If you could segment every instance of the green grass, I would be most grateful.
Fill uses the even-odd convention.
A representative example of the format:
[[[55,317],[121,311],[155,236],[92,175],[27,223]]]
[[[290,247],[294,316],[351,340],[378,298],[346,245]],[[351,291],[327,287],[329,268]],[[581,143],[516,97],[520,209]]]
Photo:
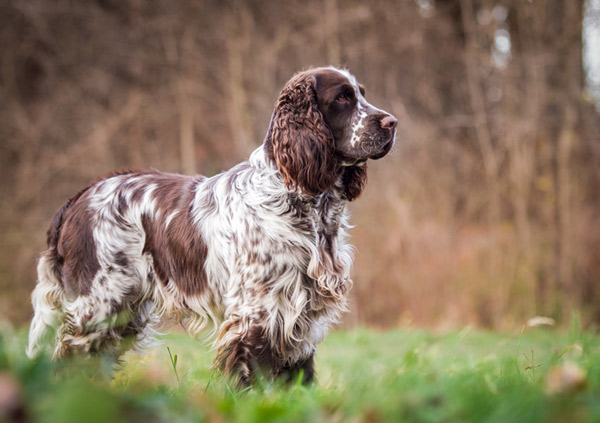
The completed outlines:
[[[183,334],[168,335],[164,344],[145,355],[127,354],[124,365],[112,380],[102,377],[103,372],[91,374],[85,364],[74,362],[55,364],[44,358],[31,362],[23,357],[25,334],[7,329],[0,331],[0,393],[3,379],[12,378],[20,387],[21,405],[30,421],[54,423],[63,422],[348,422],[529,422],[600,422],[600,336],[579,329],[576,322],[568,332],[544,329],[530,329],[514,334],[502,334],[468,329],[442,334],[414,329],[379,331],[365,329],[332,332],[317,352],[317,384],[309,387],[294,385],[288,388],[264,382],[250,390],[235,393],[224,379],[213,374],[210,369],[213,353],[204,345]],[[0,420],[10,421],[5,410],[0,409]],[[564,382],[561,378],[573,377],[573,368],[575,372],[574,382]]]

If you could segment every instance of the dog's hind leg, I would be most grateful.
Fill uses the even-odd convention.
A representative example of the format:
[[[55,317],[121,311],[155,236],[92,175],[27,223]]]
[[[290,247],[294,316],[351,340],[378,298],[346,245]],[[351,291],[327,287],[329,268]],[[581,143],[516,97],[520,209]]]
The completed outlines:
[[[79,296],[71,301],[66,301],[64,305],[65,311],[59,330],[59,334],[54,354],[55,359],[73,355],[99,355],[108,354],[118,359],[122,353],[133,347],[143,347],[148,335],[152,336],[158,320],[154,303],[134,285],[130,285],[125,290],[115,289],[116,285],[124,286],[116,275],[108,275],[100,272],[93,283],[94,289],[87,295]]]
[[[125,297],[118,300],[101,299],[91,295],[89,296],[81,296],[65,305],[66,311],[58,331],[59,335],[54,352],[54,358],[58,359],[75,355],[97,355],[108,354],[117,359],[126,351],[140,342],[145,335],[146,326],[153,323],[153,314],[149,303],[143,303],[138,299]]]

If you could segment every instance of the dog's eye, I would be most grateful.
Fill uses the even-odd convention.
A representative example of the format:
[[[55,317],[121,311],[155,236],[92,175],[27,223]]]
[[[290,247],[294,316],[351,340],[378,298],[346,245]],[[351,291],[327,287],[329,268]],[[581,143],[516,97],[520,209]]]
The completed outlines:
[[[347,93],[341,93],[343,94],[339,94],[336,98],[335,101],[339,103],[346,103],[350,102],[351,98],[350,97]]]

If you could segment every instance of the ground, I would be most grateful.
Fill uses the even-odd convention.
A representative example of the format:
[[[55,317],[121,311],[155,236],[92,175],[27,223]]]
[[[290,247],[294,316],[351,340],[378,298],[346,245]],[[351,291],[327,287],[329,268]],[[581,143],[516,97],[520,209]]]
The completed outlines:
[[[383,331],[360,329],[332,332],[317,352],[317,384],[307,387],[297,384],[287,387],[264,382],[249,390],[238,392],[210,369],[213,354],[208,347],[184,334],[172,334],[164,337],[164,343],[144,355],[128,354],[122,367],[111,380],[103,370],[90,375],[88,363],[73,362],[53,364],[46,357],[30,363],[24,356],[25,332],[6,328],[0,331],[0,421],[79,422],[341,422],[596,422],[600,420],[600,337],[591,331],[580,330],[576,320],[569,329],[526,328],[509,333],[494,333],[470,328],[441,334],[430,331],[411,328]],[[108,368],[110,363],[100,363]]]

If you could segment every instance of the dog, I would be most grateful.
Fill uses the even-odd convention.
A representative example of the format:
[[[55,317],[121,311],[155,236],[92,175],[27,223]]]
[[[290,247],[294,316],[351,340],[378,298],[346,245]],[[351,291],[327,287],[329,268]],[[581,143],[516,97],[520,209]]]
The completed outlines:
[[[85,187],[58,210],[48,231],[47,246],[38,263],[38,280],[32,295],[34,315],[31,323],[27,353],[31,358],[38,354],[48,333],[55,335],[54,358],[58,359],[76,354],[119,356],[131,347],[143,347],[164,321],[183,323],[193,335],[212,327],[216,352],[215,366],[244,385],[251,385],[258,373],[273,377],[298,378],[302,371],[304,383],[314,380],[314,351],[331,326],[347,308],[353,248],[347,243],[348,216],[346,206],[360,195],[366,184],[367,160],[385,157],[395,142],[397,118],[367,102],[364,89],[347,70],[329,67],[309,69],[293,76],[280,92],[264,142],[246,161],[214,177],[176,175],[154,171],[137,171],[112,174]]]

